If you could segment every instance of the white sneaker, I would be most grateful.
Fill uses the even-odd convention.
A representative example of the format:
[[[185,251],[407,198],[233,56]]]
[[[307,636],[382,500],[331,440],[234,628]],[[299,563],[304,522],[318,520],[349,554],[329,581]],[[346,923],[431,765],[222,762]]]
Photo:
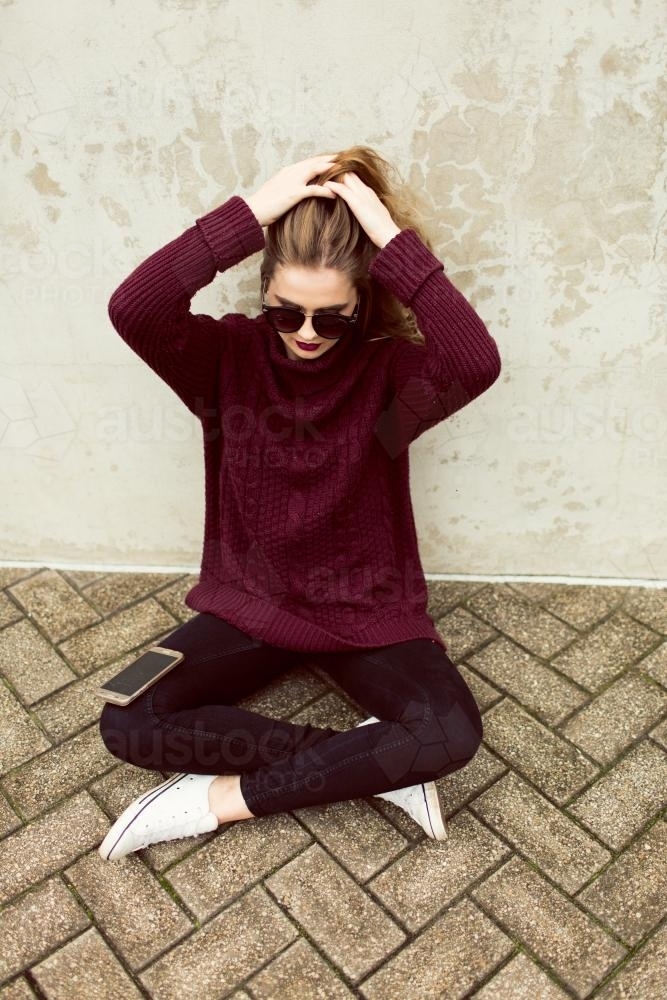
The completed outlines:
[[[134,800],[124,811],[110,829],[98,849],[99,854],[106,860],[116,860],[156,842],[194,836],[214,830],[218,825],[217,817],[209,809],[208,790],[216,775],[180,774],[173,775],[160,785]]]
[[[442,812],[437,788],[434,781],[417,784],[382,793],[375,793],[374,797],[378,797],[394,803],[408,813],[415,822],[419,824],[430,838],[437,840],[445,840],[448,836],[445,823],[445,819]],[[377,717],[370,717],[356,725],[360,726],[380,721]]]

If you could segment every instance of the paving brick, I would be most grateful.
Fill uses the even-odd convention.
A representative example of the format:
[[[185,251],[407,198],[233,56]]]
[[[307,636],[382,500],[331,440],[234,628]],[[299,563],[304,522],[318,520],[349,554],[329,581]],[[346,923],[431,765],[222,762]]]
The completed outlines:
[[[353,799],[344,801],[297,809],[293,812],[298,818],[327,849],[360,881],[366,881],[405,849],[410,843],[364,799]]]
[[[38,631],[33,624],[26,619],[22,620],[0,631],[0,669],[25,703],[30,704],[68,683],[76,677],[64,661]]]
[[[596,993],[597,1000],[663,1000],[665,991],[665,970],[667,966],[667,925],[663,925],[622,968],[615,976]]]
[[[511,591],[515,592],[534,603],[545,605],[549,598],[549,595],[555,591],[566,590],[566,585],[559,586],[557,585],[535,581],[515,581],[507,585]]]
[[[192,931],[192,923],[185,913],[134,853],[114,862],[103,860],[96,851],[85,856],[68,868],[66,874],[87,906],[95,913],[96,921],[105,935],[123,955],[128,964],[135,969],[143,966]]]
[[[156,600],[176,619],[183,623],[196,616],[197,612],[184,603],[186,594],[199,582],[199,574],[190,574],[177,580],[169,586],[161,588],[159,592],[154,595]]]
[[[659,588],[639,587],[626,588],[626,594],[623,606],[624,612],[636,618],[653,629],[667,636],[667,590],[663,587]]]
[[[277,957],[264,969],[251,978],[249,985],[256,1000],[338,1000],[347,1000],[355,995],[350,991],[306,940],[299,939]]]
[[[497,637],[497,631],[465,609],[458,607],[435,622],[438,632],[446,643],[448,656],[455,663],[477,650],[489,640]]]
[[[364,982],[361,987],[362,995],[370,1000],[386,1000],[396,998],[403,1000],[458,1000],[471,995],[474,985],[486,976],[514,950],[513,942],[470,901],[466,899],[450,909]]]
[[[108,828],[107,819],[95,804],[87,792],[81,792],[38,820],[12,834],[3,841],[0,856],[0,902],[4,902],[67,865],[80,854],[99,845]]]
[[[489,707],[500,699],[503,695],[496,687],[489,683],[468,667],[467,663],[459,661],[456,665],[459,672],[463,677],[471,691],[479,708],[482,713]],[[468,659],[472,663],[472,656]]]
[[[0,628],[20,619],[23,617],[23,613],[10,599],[4,592],[0,591]]]
[[[117,762],[115,768],[89,785],[89,790],[93,796],[115,821],[125,809],[134,799],[160,784],[164,779],[161,772],[137,767],[125,762]]]
[[[362,718],[368,717],[368,713],[361,714],[349,704],[346,698],[335,692],[330,692],[293,713],[289,717],[290,721],[301,725],[308,724],[323,728],[331,728],[341,731],[352,729]]]
[[[60,650],[78,674],[87,674],[111,659],[115,659],[151,639],[157,642],[164,637],[167,630],[173,632],[179,624],[152,598],[148,598],[139,604],[118,612],[109,618],[79,633],[61,644]]]
[[[309,670],[301,666],[295,666],[268,684],[236,702],[239,707],[274,718],[286,719],[292,714],[313,699],[328,693],[329,689],[325,683]]]
[[[427,608],[428,612],[436,621],[485,586],[484,582],[472,581],[430,581],[428,585],[428,599]]]
[[[627,950],[521,859],[514,857],[469,894],[514,936],[515,936],[560,978],[579,997],[586,997],[612,968],[625,957]]]
[[[576,892],[610,860],[610,854],[564,814],[514,773],[510,772],[472,802],[470,808],[568,892]]]
[[[13,598],[22,606],[33,621],[40,626],[52,642],[57,643],[73,633],[99,620],[99,614],[60,573],[51,569],[46,569],[13,585],[9,591]]]
[[[637,669],[648,674],[665,687],[667,688],[667,642],[664,642],[648,655],[638,662]]]
[[[4,988],[0,988],[0,1000],[35,1000],[36,995],[23,977],[14,980]]]
[[[436,780],[443,808],[448,818],[464,805],[472,800],[507,771],[507,766],[498,758],[482,743],[471,761],[464,767],[441,778]]]
[[[293,857],[311,842],[309,835],[288,813],[281,813],[253,820],[236,822],[218,828],[218,835],[205,845],[169,870],[168,879],[191,910],[201,919],[209,917],[264,876]]]
[[[50,741],[37,727],[30,717],[4,683],[0,679],[0,774],[3,774],[51,746]]]
[[[573,746],[529,715],[524,709],[508,697],[484,714],[484,739],[487,745],[513,767],[536,785],[547,795],[559,804],[568,800],[594,778],[599,770]]]
[[[300,658],[296,661],[292,671],[292,675],[302,669],[304,669],[312,673],[315,678],[321,681],[326,690],[330,690],[332,686],[333,682],[331,675],[327,672],[321,664],[321,659],[317,659],[318,653],[307,653],[300,654]]]
[[[80,789],[97,775],[113,765],[114,759],[103,744],[97,726],[92,726],[74,738],[37,756],[5,777],[2,782],[2,788],[19,809],[22,815],[30,820],[67,796]]]
[[[665,749],[667,750],[667,718],[660,723],[660,724],[650,731],[651,738],[661,745]]]
[[[605,843],[615,850],[620,850],[667,802],[667,754],[651,743],[645,742],[633,748],[610,770],[568,807],[568,811],[594,832]]]
[[[89,1000],[93,997],[97,1000],[138,1000],[144,995],[133,982],[119,961],[95,929],[91,927],[32,969],[32,973],[43,994],[50,1000]]]
[[[114,572],[86,586],[85,593],[86,600],[92,602],[99,611],[107,615],[126,606],[179,579],[174,574],[158,573]]]
[[[261,887],[255,887],[199,930],[197,934],[174,948],[142,973],[141,979],[153,1000],[199,1000],[204,996],[221,996],[257,970],[296,938],[299,933]]]
[[[21,821],[16,814],[7,801],[4,796],[0,795],[0,837],[4,837],[9,833],[21,826]]]
[[[501,637],[467,659],[470,665],[504,692],[512,696],[546,724],[553,726],[587,701],[589,697],[570,680],[561,676],[505,637]]]
[[[561,730],[564,735],[601,764],[609,764],[653,725],[667,711],[667,692],[650,680],[637,673],[628,673],[621,677],[569,720]]]
[[[611,681],[655,645],[658,635],[619,611],[598,626],[591,632],[575,641],[569,648],[552,659],[551,665],[591,692],[597,692],[599,688]]]
[[[590,628],[621,604],[625,596],[625,588],[597,585],[568,584],[560,586],[527,582],[511,583],[511,589],[519,592],[528,599],[540,604],[547,610],[578,630],[586,630]]]
[[[0,982],[4,982],[35,962],[63,942],[89,925],[88,918],[59,878],[55,877],[32,890],[0,912],[0,940],[2,944],[0,951]]]
[[[59,571],[63,577],[75,587],[80,590],[84,589],[91,583],[104,577],[109,574],[105,572],[78,570],[65,570],[63,569]]]
[[[518,953],[480,989],[474,993],[474,1000],[566,1000],[571,995],[557,986],[525,953]]]
[[[34,567],[29,568],[15,567],[0,567],[0,589],[4,589],[17,581],[25,578],[37,572]]]
[[[406,934],[368,896],[319,845],[315,844],[266,880],[266,886],[306,930],[317,946],[352,980],[358,980],[387,955],[405,941]]]
[[[638,840],[632,844],[589,886],[579,894],[578,900],[624,940],[632,945],[637,944],[665,914],[665,902],[667,898],[667,824],[660,820]]]
[[[446,842],[427,841],[414,847],[368,883],[368,887],[410,931],[417,931],[458,895],[464,891],[470,883],[481,878],[511,853],[510,849],[466,810],[460,812],[448,826],[448,838]]]
[[[549,657],[576,638],[577,632],[569,626],[538,606],[501,585],[488,585],[466,601],[467,607],[487,622],[536,655],[543,657]]]
[[[65,688],[58,690],[34,707],[34,712],[47,733],[52,739],[59,742],[75,734],[94,721],[99,721],[104,702],[94,693],[98,687],[119,672],[153,644],[153,639],[140,646],[135,650],[109,663],[85,677],[79,678]]]

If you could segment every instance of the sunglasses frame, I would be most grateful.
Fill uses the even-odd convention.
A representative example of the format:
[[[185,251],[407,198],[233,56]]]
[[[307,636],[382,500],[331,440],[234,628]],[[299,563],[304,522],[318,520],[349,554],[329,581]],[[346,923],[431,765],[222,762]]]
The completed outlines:
[[[349,316],[336,312],[329,312],[309,314],[291,306],[268,306],[264,300],[266,291],[267,279],[263,280],[261,294],[261,310],[266,315],[267,320],[275,331],[281,333],[295,333],[302,328],[306,318],[311,318],[314,331],[319,336],[327,340],[337,340],[346,335],[356,323],[358,319],[361,294],[358,295],[353,313]],[[293,330],[287,331],[280,331],[272,324],[271,317],[276,311],[292,313],[302,318],[300,325]],[[332,316],[339,320],[344,322],[349,329],[344,329],[339,335],[334,335],[323,333],[318,330],[317,321],[322,316]]]

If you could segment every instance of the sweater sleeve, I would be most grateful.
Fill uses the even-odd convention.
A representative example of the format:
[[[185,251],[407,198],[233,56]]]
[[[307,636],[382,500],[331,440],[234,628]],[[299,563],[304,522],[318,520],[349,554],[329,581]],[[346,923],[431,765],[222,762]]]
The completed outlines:
[[[226,333],[226,315],[219,319],[203,314],[193,314],[190,310],[191,299],[197,291],[212,281],[216,273],[227,269],[264,246],[263,229],[245,200],[238,196],[233,196],[215,209],[196,219],[195,223],[136,267],[113,293],[108,304],[108,313],[112,324],[125,342],[169,385],[192,412],[199,415],[215,391]]]
[[[390,363],[391,404],[376,427],[377,433],[394,458],[425,431],[463,407],[490,387],[500,374],[501,361],[496,342],[475,310],[445,274],[442,262],[432,254],[413,229],[403,229],[376,254],[368,272],[413,311],[417,325],[425,340],[424,345],[400,340]]]

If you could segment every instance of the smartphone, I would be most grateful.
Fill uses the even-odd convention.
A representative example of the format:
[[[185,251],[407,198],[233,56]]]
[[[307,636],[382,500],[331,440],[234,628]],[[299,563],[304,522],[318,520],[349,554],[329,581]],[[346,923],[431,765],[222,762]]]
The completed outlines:
[[[121,706],[126,706],[141,694],[151,685],[184,659],[184,653],[159,646],[154,646],[97,689],[96,694],[105,700]]]

